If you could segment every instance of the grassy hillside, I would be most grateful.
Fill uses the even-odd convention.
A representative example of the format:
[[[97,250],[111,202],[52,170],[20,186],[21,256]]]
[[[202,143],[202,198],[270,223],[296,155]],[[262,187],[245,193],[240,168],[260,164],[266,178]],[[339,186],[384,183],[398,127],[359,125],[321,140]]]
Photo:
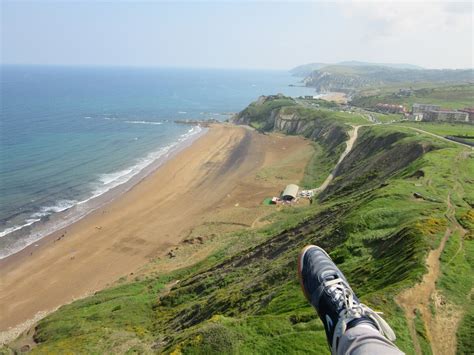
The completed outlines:
[[[469,296],[473,283],[474,242],[472,233],[474,197],[474,158],[472,152],[452,144],[405,129],[387,126],[362,127],[353,150],[340,166],[332,183],[319,197],[318,202],[308,206],[277,210],[267,218],[267,225],[262,228],[228,234],[219,250],[197,265],[170,273],[155,272],[63,307],[38,323],[33,336],[36,343],[32,353],[164,353],[181,354],[328,353],[323,326],[301,293],[296,276],[296,258],[300,248],[309,243],[323,246],[340,266],[363,301],[383,313],[397,334],[397,346],[412,355],[415,342],[430,352],[429,334],[430,326],[421,312],[413,322],[406,318],[404,307],[396,302],[397,294],[421,280],[427,269],[425,261],[428,254],[440,246],[448,228],[456,231],[448,240],[442,254],[440,274],[436,287],[443,299],[442,305],[432,300],[433,323],[449,307],[454,310],[460,325],[444,330],[458,335],[458,350],[465,353],[473,348],[472,335],[473,305]],[[330,169],[330,161],[336,153],[341,151],[348,127],[343,118],[336,119],[298,109],[296,122],[310,121],[311,125],[283,125],[284,129],[311,137],[316,145],[315,156],[306,170],[305,182],[309,184],[322,181]],[[252,108],[253,112],[240,116],[265,127],[268,120],[276,120],[273,110],[280,110],[284,104],[263,110],[259,107]],[[410,333],[411,325],[417,329],[415,337]],[[286,102],[293,111],[294,102]],[[323,169],[316,169],[320,161]]]
[[[355,97],[351,103],[356,106],[367,108],[375,108],[378,103],[399,104],[404,105],[410,109],[414,103],[423,103],[440,105],[444,108],[457,109],[474,106],[474,84],[465,84],[461,85],[448,85],[432,87],[416,88],[410,96],[402,96],[398,94],[398,88],[394,87],[388,87],[376,94],[372,94]]]
[[[397,122],[396,125],[403,126],[411,127],[419,129],[435,134],[442,136],[449,136],[470,137],[474,138],[474,125],[468,124],[453,123],[435,122]]]
[[[363,91],[369,89],[380,88],[389,85],[399,85],[403,84],[405,87],[422,83],[434,83],[438,84],[455,83],[472,83],[474,76],[474,71],[470,69],[460,70],[452,70],[444,69],[440,70],[430,69],[415,69],[397,68],[375,65],[352,65],[329,65],[313,71],[303,81],[307,86],[314,87],[318,92],[337,91],[352,93]]]

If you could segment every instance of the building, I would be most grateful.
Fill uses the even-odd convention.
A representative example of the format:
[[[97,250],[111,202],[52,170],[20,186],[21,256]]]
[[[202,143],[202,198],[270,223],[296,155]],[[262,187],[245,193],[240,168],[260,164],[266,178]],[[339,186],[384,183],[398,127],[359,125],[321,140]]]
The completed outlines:
[[[396,96],[401,97],[408,97],[412,95],[413,93],[413,89],[409,88],[401,88],[396,95]]]
[[[414,103],[412,109],[412,113],[414,114],[418,113],[422,113],[430,111],[436,111],[441,109],[442,108],[438,105],[426,104],[422,104]]]
[[[402,105],[391,104],[383,103],[378,103],[376,106],[376,108],[378,112],[389,113],[404,113],[406,112],[406,108]]]
[[[470,123],[474,123],[474,107],[469,107],[471,108],[466,108],[458,110],[458,111],[467,113],[468,115],[468,119]]]
[[[432,110],[423,113],[423,121],[427,121],[434,122],[432,121],[445,122],[462,122],[469,123],[469,117],[468,113],[464,112],[457,111],[441,110]]]
[[[282,199],[286,201],[291,201],[295,199],[297,197],[299,189],[299,186],[294,184],[291,184],[287,185],[283,192],[281,196]]]

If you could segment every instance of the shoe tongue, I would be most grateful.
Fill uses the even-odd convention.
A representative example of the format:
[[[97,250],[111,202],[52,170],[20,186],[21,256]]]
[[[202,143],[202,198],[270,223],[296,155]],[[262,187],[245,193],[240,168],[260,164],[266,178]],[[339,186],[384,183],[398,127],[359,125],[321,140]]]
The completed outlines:
[[[326,274],[328,275],[324,275],[325,282],[326,281],[331,281],[339,278],[340,277],[336,274]]]

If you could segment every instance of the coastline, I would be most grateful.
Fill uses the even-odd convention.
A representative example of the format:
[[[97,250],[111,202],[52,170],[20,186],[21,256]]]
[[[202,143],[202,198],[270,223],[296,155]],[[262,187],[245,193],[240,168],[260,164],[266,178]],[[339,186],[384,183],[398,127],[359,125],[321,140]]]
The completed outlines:
[[[85,217],[94,211],[106,205],[128,191],[149,175],[154,173],[158,168],[181,151],[189,146],[207,132],[208,128],[204,128],[199,126],[195,126],[189,130],[187,134],[181,136],[175,143],[163,148],[165,151],[136,173],[127,180],[92,196],[82,201],[78,201],[72,206],[62,211],[56,212],[48,216],[46,221],[37,220],[32,223],[19,227],[17,231],[12,232],[14,238],[18,238],[19,242],[14,246],[10,246],[11,249],[7,251],[2,250],[2,254],[0,254],[0,262],[31,247],[40,245],[41,240],[58,231],[66,229],[67,227]],[[191,132],[198,127],[197,132],[193,133]],[[21,234],[24,228],[27,234]],[[8,234],[2,237],[12,237]],[[156,154],[156,151],[149,154]],[[6,252],[9,255],[2,255]]]
[[[60,306],[109,286],[124,275],[129,275],[158,257],[162,257],[185,238],[191,229],[202,222],[205,217],[227,208],[234,209],[236,197],[242,206],[258,206],[267,194],[278,192],[280,187],[273,184],[254,186],[248,197],[240,190],[249,191],[243,180],[254,179],[257,171],[270,162],[280,160],[282,155],[304,150],[308,155],[310,145],[300,137],[271,137],[262,135],[242,127],[218,125],[212,127],[188,146],[176,152],[151,174],[144,177],[127,191],[73,224],[43,238],[37,246],[31,245],[18,253],[0,261],[0,268],[2,289],[0,293],[0,313],[4,316],[0,320],[0,341],[9,333],[17,335],[42,317]]]

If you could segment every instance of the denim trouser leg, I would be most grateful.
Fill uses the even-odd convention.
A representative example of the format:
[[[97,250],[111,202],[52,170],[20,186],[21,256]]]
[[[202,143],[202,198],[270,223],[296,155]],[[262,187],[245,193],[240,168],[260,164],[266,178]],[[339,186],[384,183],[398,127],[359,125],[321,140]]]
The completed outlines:
[[[346,331],[339,341],[339,345],[337,351],[337,355],[378,355],[376,354],[385,355],[400,355],[404,354],[391,342],[382,335],[375,329],[368,325],[359,325]]]

